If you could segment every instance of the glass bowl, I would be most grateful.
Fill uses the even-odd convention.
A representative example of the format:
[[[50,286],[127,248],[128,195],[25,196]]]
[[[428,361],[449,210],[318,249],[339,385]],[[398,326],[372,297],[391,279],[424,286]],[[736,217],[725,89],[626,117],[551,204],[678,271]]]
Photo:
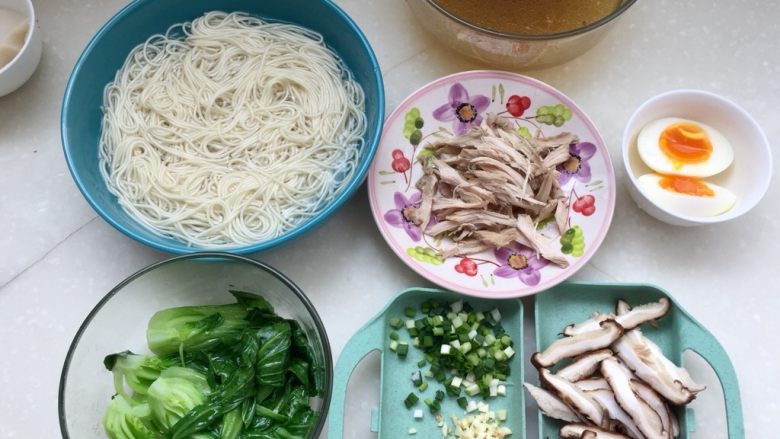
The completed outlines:
[[[616,10],[601,19],[582,27],[564,32],[545,35],[527,35],[495,31],[465,20],[453,14],[433,0],[406,0],[408,4],[421,24],[442,43],[463,54],[492,66],[510,69],[533,69],[549,67],[575,58],[597,44],[614,25],[619,17],[634,4],[637,0],[623,0]]]
[[[310,437],[318,437],[325,423],[332,390],[333,361],[327,335],[321,319],[310,301],[296,285],[275,269],[253,259],[222,253],[197,253],[178,257],[154,264],[135,273],[111,290],[88,315],[76,334],[65,359],[60,382],[58,406],[60,427],[64,439],[106,439],[102,424],[102,415],[114,392],[112,374],[103,367],[103,358],[108,354],[128,349],[137,353],[149,353],[145,335],[147,322],[154,313],[165,308],[190,305],[234,303],[234,299],[227,289],[237,289],[260,294],[270,302],[280,316],[299,321],[319,361],[313,366],[322,373],[320,396],[311,400],[313,409],[320,413]]]

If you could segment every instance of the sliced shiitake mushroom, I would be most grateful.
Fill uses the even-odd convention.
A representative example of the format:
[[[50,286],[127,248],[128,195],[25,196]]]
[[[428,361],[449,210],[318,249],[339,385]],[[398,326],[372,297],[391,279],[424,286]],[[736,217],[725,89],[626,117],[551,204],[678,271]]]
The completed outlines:
[[[680,436],[680,426],[673,405],[682,405],[691,401],[704,387],[694,381],[685,369],[676,365],[664,355],[658,345],[644,336],[638,328],[642,324],[655,321],[666,315],[671,308],[671,301],[664,296],[657,301],[632,308],[626,300],[619,300],[613,313],[595,313],[585,321],[567,326],[563,332],[566,337],[555,341],[546,350],[534,354],[530,360],[540,371],[540,381],[549,391],[530,385],[525,385],[545,415],[572,423],[562,428],[560,432],[562,438],[595,439],[672,439]],[[554,374],[548,369],[570,357],[571,361]]]
[[[532,363],[538,368],[550,367],[564,359],[572,357],[588,352],[605,348],[609,346],[621,336],[623,332],[623,328],[613,320],[607,320],[600,323],[599,329],[587,332],[570,337],[566,337],[555,341],[544,351],[535,353],[531,358]]]
[[[601,390],[611,390],[610,386],[604,378],[592,378],[576,381],[575,384],[577,387],[584,391]]]
[[[556,375],[571,382],[575,382],[593,375],[599,368],[600,362],[615,355],[610,349],[602,349],[585,353],[577,357],[568,365],[557,371]]]
[[[675,430],[679,430],[679,426],[675,425],[676,421],[673,417],[672,411],[663,398],[654,390],[642,381],[635,379],[631,379],[631,386],[637,396],[646,402],[660,417],[664,430],[668,432],[671,437],[677,437],[679,431],[675,432]]]
[[[630,415],[623,410],[616,400],[614,394],[611,390],[599,389],[600,390],[587,391],[586,394],[596,401],[607,413],[610,418],[620,424],[627,434],[634,439],[644,439],[644,436],[638,428]]]
[[[655,411],[644,401],[636,396],[631,386],[631,374],[614,358],[604,360],[601,364],[601,373],[610,385],[616,400],[624,411],[629,414],[639,430],[648,439],[667,439],[668,435],[665,433],[661,419]]]
[[[629,439],[628,437],[617,433],[611,432],[591,426],[582,424],[569,424],[561,428],[559,432],[562,439],[581,439],[591,437],[589,438],[602,439]]]
[[[563,331],[564,335],[571,336],[598,329],[600,323],[606,320],[613,319],[623,327],[626,332],[637,327],[644,323],[657,320],[664,316],[669,310],[671,306],[670,299],[663,297],[657,301],[631,308],[629,304],[622,299],[618,301],[616,308],[616,315],[600,313],[596,313],[590,318],[580,323],[568,325]]]
[[[536,402],[543,414],[551,418],[569,422],[580,422],[582,419],[563,402],[557,397],[551,393],[541,388],[535,386],[529,383],[524,383],[523,385]]]
[[[616,319],[614,314],[595,313],[588,319],[577,324],[570,324],[563,329],[563,334],[567,336],[572,336],[583,333],[599,329],[601,322],[612,319]]]
[[[594,425],[602,426],[605,419],[603,410],[594,400],[572,383],[556,376],[547,369],[543,368],[540,371],[540,383],[549,389],[576,414],[582,419]]]
[[[617,308],[618,316],[614,319],[623,327],[625,331],[631,330],[646,322],[655,321],[666,315],[670,308],[671,304],[670,300],[665,297],[661,297],[657,302],[653,302],[632,308],[628,307],[628,311],[624,313],[619,301]]]
[[[685,369],[678,367],[665,357],[658,346],[643,335],[639,329],[635,329],[627,333],[613,344],[613,348],[619,357],[634,374],[673,404],[678,405],[686,404],[695,399],[697,393],[703,390],[704,386],[695,383]]]

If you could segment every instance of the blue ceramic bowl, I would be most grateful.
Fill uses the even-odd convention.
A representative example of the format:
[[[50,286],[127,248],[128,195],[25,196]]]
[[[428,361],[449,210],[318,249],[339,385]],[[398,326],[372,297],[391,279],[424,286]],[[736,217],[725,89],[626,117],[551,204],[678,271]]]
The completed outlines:
[[[351,18],[330,0],[136,0],[123,9],[107,22],[92,39],[76,63],[65,92],[61,116],[61,133],[65,157],[74,180],[89,204],[110,224],[131,238],[160,250],[175,253],[191,253],[202,249],[171,238],[161,237],[128,215],[109,191],[100,174],[98,164],[98,145],[101,127],[103,92],[104,86],[111,81],[131,50],[152,35],[165,32],[171,25],[192,20],[208,11],[217,10],[228,12],[241,11],[272,21],[282,21],[300,25],[321,33],[327,43],[344,61],[365,92],[368,127],[356,172],[337,197],[332,200],[322,212],[296,228],[276,238],[246,246],[227,249],[233,253],[246,254],[274,247],[306,232],[322,223],[350,198],[363,181],[377,148],[381,133],[384,116],[384,92],[381,74],[376,58],[366,38]]]

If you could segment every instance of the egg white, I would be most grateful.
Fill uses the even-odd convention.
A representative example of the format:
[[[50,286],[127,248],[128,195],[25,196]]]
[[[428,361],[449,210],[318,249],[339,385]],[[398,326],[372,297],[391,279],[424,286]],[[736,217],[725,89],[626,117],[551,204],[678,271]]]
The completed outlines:
[[[708,125],[695,121],[678,118],[662,118],[646,124],[639,133],[637,140],[637,146],[640,157],[648,167],[661,174],[686,176],[703,178],[717,174],[728,168],[734,160],[734,153],[731,144],[720,132]],[[688,122],[700,125],[709,138],[713,147],[711,155],[707,161],[693,164],[683,164],[678,168],[676,163],[666,156],[660,148],[659,144],[662,133],[670,125],[679,122]]]
[[[650,199],[658,205],[676,213],[690,216],[707,217],[716,216],[729,211],[736,203],[736,195],[727,189],[708,182],[703,182],[714,192],[713,196],[706,197],[679,193],[663,188],[659,183],[663,176],[656,174],[647,174],[638,178],[638,183]]]

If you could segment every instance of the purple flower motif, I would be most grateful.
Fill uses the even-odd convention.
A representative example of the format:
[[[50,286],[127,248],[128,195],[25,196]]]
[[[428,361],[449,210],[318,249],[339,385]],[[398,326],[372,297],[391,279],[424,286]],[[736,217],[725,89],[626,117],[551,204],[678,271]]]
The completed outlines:
[[[557,169],[561,174],[558,180],[560,185],[565,185],[572,178],[584,183],[590,182],[591,176],[591,169],[588,160],[593,157],[596,151],[596,147],[593,143],[587,142],[583,142],[570,145],[569,150],[570,157],[563,163],[557,166]]]
[[[404,229],[409,237],[415,242],[421,241],[421,233],[418,226],[408,219],[407,214],[407,209],[411,209],[419,207],[421,202],[421,192],[416,192],[407,199],[405,195],[400,192],[396,192],[394,196],[394,203],[396,208],[386,212],[384,216],[385,221],[392,226]]]
[[[472,125],[479,125],[483,119],[480,113],[486,110],[490,104],[490,100],[487,96],[481,95],[470,97],[467,91],[463,85],[459,83],[454,83],[449,90],[449,101],[435,110],[432,116],[437,120],[443,122],[452,122],[453,129],[456,135],[462,135],[469,131]]]
[[[504,278],[518,277],[525,284],[531,286],[537,285],[541,279],[541,274],[539,270],[548,264],[547,260],[537,256],[534,250],[518,244],[509,247],[505,247],[495,250],[495,256],[501,265],[492,272],[496,276]]]

